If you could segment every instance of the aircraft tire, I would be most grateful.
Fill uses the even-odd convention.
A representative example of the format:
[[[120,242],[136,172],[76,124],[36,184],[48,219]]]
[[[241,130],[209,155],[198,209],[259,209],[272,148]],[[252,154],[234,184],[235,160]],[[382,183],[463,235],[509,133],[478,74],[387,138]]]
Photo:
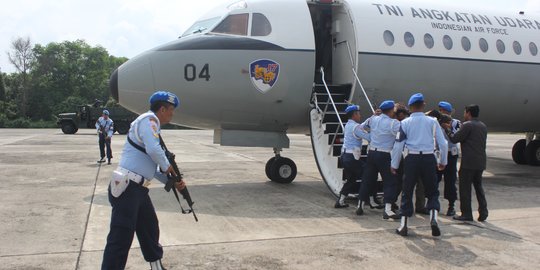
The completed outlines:
[[[532,166],[540,166],[540,140],[536,140],[532,141],[526,146],[525,151],[525,156],[527,163],[528,164]]]
[[[295,163],[291,159],[282,157],[277,157],[274,161],[270,167],[270,173],[271,177],[270,179],[274,182],[283,184],[287,184],[292,182],[295,178],[297,173],[297,168]]]
[[[270,158],[267,162],[265,166],[265,171],[266,175],[268,178],[268,179],[272,180],[271,167],[274,162],[276,158],[277,157],[273,157],[271,158]]]
[[[525,155],[526,143],[526,139],[522,139],[517,141],[514,145],[512,149],[512,156],[513,160],[516,164],[523,165],[527,164],[527,161]]]

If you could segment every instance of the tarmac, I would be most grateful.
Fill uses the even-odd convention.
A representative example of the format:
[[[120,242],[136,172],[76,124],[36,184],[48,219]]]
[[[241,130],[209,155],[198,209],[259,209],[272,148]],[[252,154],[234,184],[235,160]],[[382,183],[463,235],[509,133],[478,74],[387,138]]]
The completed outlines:
[[[165,130],[163,136],[170,150],[174,152],[194,200],[199,222],[195,222],[191,215],[181,215],[173,194],[166,193],[158,180],[150,186],[152,199],[160,221],[161,241],[165,251],[163,262],[168,269],[478,269],[537,269],[540,261],[540,167],[518,166],[511,159],[511,147],[522,135],[495,134],[488,137],[488,166],[484,180],[490,214],[486,222],[457,222],[441,214],[439,218],[443,235],[432,238],[427,216],[417,215],[410,220],[410,236],[404,237],[394,234],[399,222],[382,220],[382,210],[369,210],[361,217],[354,215],[354,208],[333,209],[334,199],[321,179],[313,157],[309,137],[304,135],[290,135],[291,148],[281,153],[297,162],[298,178],[291,184],[286,185],[269,182],[264,173],[265,162],[273,155],[272,149],[224,147],[212,144],[213,131]],[[108,231],[111,211],[106,192],[109,179],[119,160],[125,136],[113,136],[113,165],[96,164],[99,154],[95,130],[83,129],[74,135],[63,135],[59,129],[0,129],[0,169],[2,173],[0,195],[0,269],[99,269]],[[148,269],[135,238],[126,269]],[[441,198],[442,210],[446,210],[447,202]],[[478,205],[473,194],[473,210]]]

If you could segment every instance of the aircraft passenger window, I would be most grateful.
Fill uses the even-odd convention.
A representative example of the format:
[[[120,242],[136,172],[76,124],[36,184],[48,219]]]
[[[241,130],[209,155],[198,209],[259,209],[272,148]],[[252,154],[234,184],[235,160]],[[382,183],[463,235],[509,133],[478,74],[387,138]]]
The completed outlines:
[[[483,38],[482,37],[479,41],[479,45],[481,50],[483,51],[481,52],[487,52],[489,48],[487,40]]]
[[[429,34],[425,34],[424,36],[424,40],[426,47],[430,49],[434,47],[434,41],[433,37]]]
[[[216,33],[220,33],[236,35],[241,35],[246,36],[248,28],[249,14],[245,13],[241,14],[230,15],[226,18],[218,25],[217,25],[212,32]]]
[[[518,41],[514,41],[513,44],[514,52],[518,55],[520,55],[522,51],[522,48],[519,42]]]
[[[410,47],[414,46],[415,41],[414,37],[411,32],[406,32],[404,36],[404,39],[407,46]]]
[[[383,35],[384,40],[385,42],[388,46],[392,46],[393,45],[395,40],[392,32],[388,30],[386,30]]]
[[[536,56],[538,53],[538,48],[536,44],[532,42],[529,45],[530,51],[533,56]]]
[[[450,36],[446,35],[443,38],[443,42],[444,46],[447,50],[451,50],[453,46],[453,42]]]
[[[503,41],[499,39],[498,41],[497,39],[496,45],[497,49],[499,52],[499,53],[503,54],[505,51],[505,45]]]
[[[466,37],[462,37],[461,41],[463,49],[466,51],[470,51],[471,47],[471,43],[469,39],[469,38]]]
[[[252,25],[251,36],[267,36],[271,33],[272,29],[271,25],[269,21],[266,16],[260,13],[253,13],[252,21]]]

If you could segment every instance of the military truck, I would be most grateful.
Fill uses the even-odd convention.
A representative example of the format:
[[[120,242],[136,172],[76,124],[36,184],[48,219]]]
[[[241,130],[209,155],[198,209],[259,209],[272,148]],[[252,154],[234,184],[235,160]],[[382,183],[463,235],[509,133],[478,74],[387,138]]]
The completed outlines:
[[[62,113],[58,115],[57,125],[60,127],[64,134],[75,134],[79,128],[95,128],[95,124],[97,120],[102,114],[103,110],[107,109],[110,113],[110,117],[114,122],[114,130],[120,134],[126,134],[129,130],[131,122],[136,119],[138,115],[122,107],[115,107],[107,108],[99,106],[101,102],[97,101],[92,105],[80,105],[77,112],[66,113]]]

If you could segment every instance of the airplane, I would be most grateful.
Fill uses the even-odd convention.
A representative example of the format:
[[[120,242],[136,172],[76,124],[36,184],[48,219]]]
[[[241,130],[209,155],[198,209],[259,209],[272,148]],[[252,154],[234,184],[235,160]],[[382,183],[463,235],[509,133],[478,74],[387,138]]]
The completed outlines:
[[[349,103],[360,104],[364,118],[370,116],[375,105],[387,99],[405,102],[412,93],[422,92],[431,107],[444,100],[453,103],[458,119],[466,105],[474,103],[481,107],[480,116],[491,132],[526,133],[525,138],[516,142],[512,150],[513,160],[519,164],[540,165],[540,54],[540,18],[534,18],[523,11],[488,12],[460,6],[400,0],[244,0],[222,5],[205,15],[177,39],[147,51],[129,60],[112,73],[110,80],[110,93],[123,106],[137,113],[148,111],[147,98],[154,90],[165,89],[178,95],[182,103],[172,121],[178,125],[214,130],[214,143],[226,146],[259,147],[273,148],[274,154],[264,167],[269,180],[280,183],[291,183],[297,174],[296,163],[280,154],[290,143],[287,134],[310,134],[315,159],[323,180],[335,196],[342,187],[343,173],[338,161],[343,136],[344,110]]]

